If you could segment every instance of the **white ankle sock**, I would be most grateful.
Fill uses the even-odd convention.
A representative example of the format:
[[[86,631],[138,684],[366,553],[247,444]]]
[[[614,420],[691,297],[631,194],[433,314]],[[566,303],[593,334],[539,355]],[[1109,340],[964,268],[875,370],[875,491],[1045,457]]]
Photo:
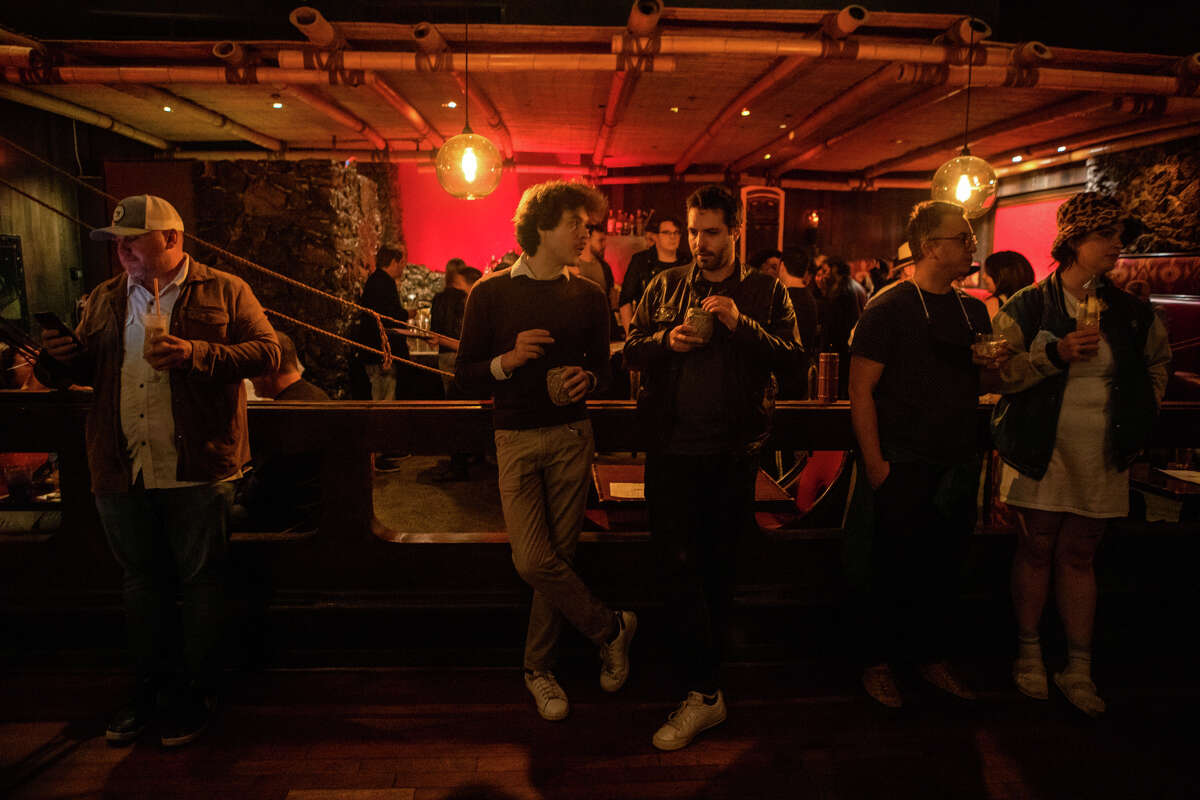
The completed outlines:
[[[1035,659],[1041,661],[1043,657],[1038,633],[1018,632],[1018,649],[1017,658],[1023,660],[1031,660]]]
[[[1090,647],[1084,647],[1069,645],[1067,657],[1066,673],[1078,674],[1090,678],[1091,674],[1091,669],[1092,655]]]

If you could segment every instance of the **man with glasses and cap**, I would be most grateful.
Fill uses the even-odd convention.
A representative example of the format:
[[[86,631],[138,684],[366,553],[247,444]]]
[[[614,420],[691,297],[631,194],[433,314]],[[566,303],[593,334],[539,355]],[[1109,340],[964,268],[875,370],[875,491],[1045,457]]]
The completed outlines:
[[[906,231],[915,262],[912,276],[875,295],[867,305],[852,337],[849,388],[852,419],[864,472],[874,492],[875,527],[871,558],[871,581],[863,637],[865,664],[863,686],[874,699],[891,708],[903,703],[891,669],[896,661],[912,661],[930,684],[964,700],[975,696],[947,666],[945,648],[953,638],[945,609],[951,608],[962,548],[973,526],[979,463],[976,411],[982,382],[998,383],[997,365],[1004,357],[988,359],[974,354],[976,336],[990,334],[991,328],[984,303],[954,288],[953,282],[970,274],[977,241],[961,207],[932,200],[915,206]]]
[[[131,744],[155,721],[163,746],[187,745],[205,730],[211,717],[217,685],[227,563],[227,516],[241,468],[249,461],[244,380],[279,368],[281,352],[275,333],[246,282],[197,262],[183,250],[183,223],[175,207],[160,197],[140,195],[123,198],[114,210],[111,227],[91,231],[92,240],[113,240],[124,272],[99,285],[88,297],[74,338],[43,330],[46,354],[68,366],[75,383],[95,387],[86,427],[87,453],[97,509],[111,549],[124,574],[122,587],[136,682],[130,702],[113,715],[105,734],[111,745]]]

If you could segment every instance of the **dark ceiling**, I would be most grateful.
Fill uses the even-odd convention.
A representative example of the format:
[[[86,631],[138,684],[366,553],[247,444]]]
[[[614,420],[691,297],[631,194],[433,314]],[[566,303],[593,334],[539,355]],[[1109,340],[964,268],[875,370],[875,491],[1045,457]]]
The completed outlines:
[[[998,41],[1038,39],[1052,46],[1182,55],[1200,50],[1196,32],[1200,16],[1195,2],[1135,2],[1131,0],[884,0],[861,3],[872,11],[970,13],[989,22]],[[104,0],[100,2],[72,2],[65,0],[20,0],[0,11],[0,25],[39,38],[168,39],[297,39],[297,31],[287,22],[288,13],[303,0]],[[632,2],[626,0],[335,0],[307,0],[330,19],[411,23],[430,21],[437,23],[460,22],[466,17],[477,23],[604,25],[624,25]],[[788,0],[725,0],[685,0],[667,5],[738,8],[836,8],[844,3]]]

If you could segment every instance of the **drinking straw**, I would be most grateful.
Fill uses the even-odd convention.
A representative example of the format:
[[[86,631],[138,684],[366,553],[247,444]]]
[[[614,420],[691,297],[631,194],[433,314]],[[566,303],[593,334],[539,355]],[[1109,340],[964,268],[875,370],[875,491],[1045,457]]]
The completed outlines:
[[[161,315],[161,310],[159,296],[159,283],[158,278],[154,278],[153,283],[155,307],[155,312],[157,315]]]

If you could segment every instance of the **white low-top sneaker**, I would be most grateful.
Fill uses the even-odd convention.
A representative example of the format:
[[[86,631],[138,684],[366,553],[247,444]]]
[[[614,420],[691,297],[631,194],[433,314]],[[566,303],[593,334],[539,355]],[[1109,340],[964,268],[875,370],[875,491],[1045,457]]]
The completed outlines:
[[[705,703],[703,695],[694,691],[689,693],[685,701],[669,716],[666,722],[653,736],[652,743],[657,749],[669,751],[677,750],[687,746],[699,734],[725,721],[727,714],[727,710],[723,694],[718,690],[716,702],[710,705]]]
[[[540,716],[549,721],[558,721],[566,718],[569,712],[569,706],[566,694],[557,681],[553,673],[548,671],[527,672],[524,676],[525,684],[535,701]]]
[[[629,661],[630,646],[637,629],[637,615],[630,611],[619,612],[621,629],[615,640],[609,644],[601,646],[600,651],[602,666],[600,677],[601,688],[608,692],[615,692],[622,688],[628,677],[630,668]]]

